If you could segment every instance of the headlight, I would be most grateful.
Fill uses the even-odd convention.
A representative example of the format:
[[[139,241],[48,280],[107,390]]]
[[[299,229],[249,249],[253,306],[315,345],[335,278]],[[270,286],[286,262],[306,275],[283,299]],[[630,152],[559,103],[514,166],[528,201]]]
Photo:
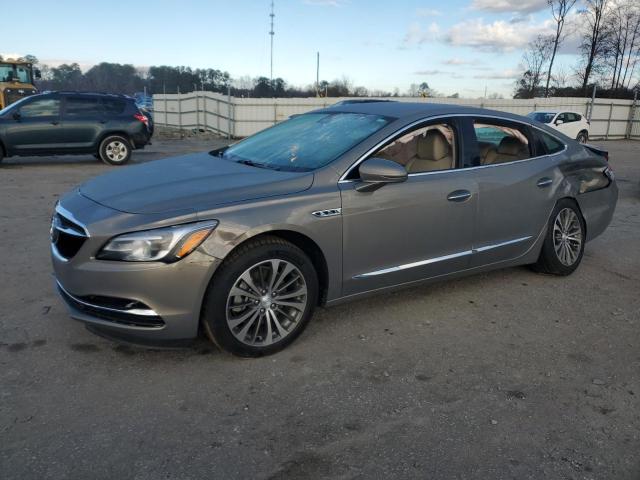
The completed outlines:
[[[99,252],[96,258],[104,260],[113,260],[139,262],[146,261],[160,261],[168,263],[174,262],[187,256],[201,244],[218,225],[217,221],[213,220],[169,227],[129,233],[117,236],[108,241]]]

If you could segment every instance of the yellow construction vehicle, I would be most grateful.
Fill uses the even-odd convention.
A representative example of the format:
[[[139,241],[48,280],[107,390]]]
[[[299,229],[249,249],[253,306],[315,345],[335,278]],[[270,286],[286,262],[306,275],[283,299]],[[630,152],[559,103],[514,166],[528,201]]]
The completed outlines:
[[[26,96],[32,95],[37,92],[34,82],[34,73],[37,78],[41,77],[38,70],[34,69],[32,64],[25,61],[8,59],[0,61],[0,109],[4,108],[8,105]]]

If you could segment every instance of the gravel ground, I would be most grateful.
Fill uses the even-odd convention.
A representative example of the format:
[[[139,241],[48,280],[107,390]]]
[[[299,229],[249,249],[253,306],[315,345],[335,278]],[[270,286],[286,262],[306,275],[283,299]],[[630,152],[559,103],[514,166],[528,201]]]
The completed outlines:
[[[568,279],[537,275],[524,268],[514,268],[385,295],[329,309],[319,309],[306,332],[287,350],[269,358],[245,361],[220,352],[203,340],[187,350],[145,350],[113,343],[90,334],[80,323],[70,320],[53,287],[48,247],[49,214],[57,197],[79,182],[111,169],[89,157],[48,157],[6,160],[0,168],[1,238],[3,257],[0,282],[0,479],[200,479],[289,478],[568,479],[640,479],[640,142],[606,142],[622,194],[610,229],[588,246],[580,269]],[[226,141],[195,136],[187,139],[159,140],[146,150],[133,154],[136,163],[185,152],[204,151]]]

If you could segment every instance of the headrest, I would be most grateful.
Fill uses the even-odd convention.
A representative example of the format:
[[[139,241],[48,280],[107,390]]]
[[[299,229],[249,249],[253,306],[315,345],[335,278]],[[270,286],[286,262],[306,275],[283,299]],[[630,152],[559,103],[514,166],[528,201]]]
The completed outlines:
[[[497,152],[498,154],[509,155],[515,156],[520,154],[526,147],[521,141],[514,137],[506,136],[501,141],[498,147]]]
[[[444,135],[439,131],[434,129],[435,130],[429,130],[424,137],[419,137],[417,145],[417,156],[421,159],[437,161],[449,155],[450,151],[449,143],[447,141]]]

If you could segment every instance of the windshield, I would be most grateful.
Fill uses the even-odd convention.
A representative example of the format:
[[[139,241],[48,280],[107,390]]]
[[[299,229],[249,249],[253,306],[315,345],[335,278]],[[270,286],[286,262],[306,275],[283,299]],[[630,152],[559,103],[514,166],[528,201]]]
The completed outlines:
[[[258,167],[289,171],[310,171],[326,165],[351,148],[388,124],[391,119],[376,115],[353,113],[312,113],[298,116],[254,135],[224,151],[221,157],[234,161]]]
[[[25,65],[20,65],[6,64],[0,63],[0,81],[5,82],[13,81],[17,81],[25,83],[31,83],[30,69]]]
[[[552,112],[533,112],[528,114],[528,117],[531,118],[536,121],[543,123],[550,123],[553,119],[556,114]]]

